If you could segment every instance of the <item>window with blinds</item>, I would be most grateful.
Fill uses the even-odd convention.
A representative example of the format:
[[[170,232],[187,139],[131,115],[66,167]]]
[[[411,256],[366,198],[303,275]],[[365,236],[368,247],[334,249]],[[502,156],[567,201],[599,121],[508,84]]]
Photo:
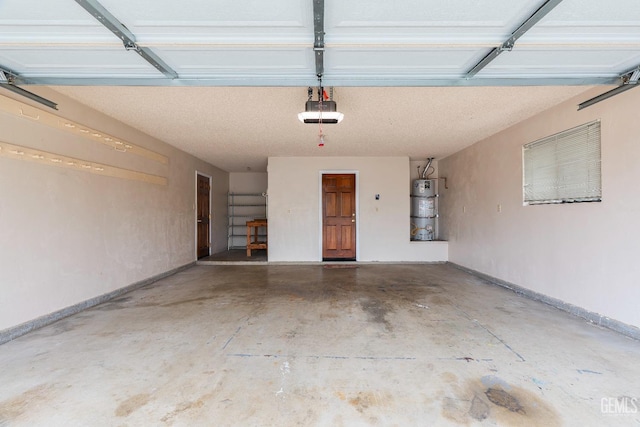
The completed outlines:
[[[600,121],[594,121],[527,144],[523,146],[523,189],[525,205],[534,204],[567,203],[601,201],[602,196],[601,183],[601,164]]]

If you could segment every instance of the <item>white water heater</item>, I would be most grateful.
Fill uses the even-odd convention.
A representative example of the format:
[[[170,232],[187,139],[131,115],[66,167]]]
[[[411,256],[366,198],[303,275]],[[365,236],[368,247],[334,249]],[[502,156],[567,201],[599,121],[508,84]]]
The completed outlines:
[[[417,197],[436,197],[436,179],[417,179],[413,181],[413,182],[411,195]]]
[[[410,238],[414,241],[430,241],[436,239],[436,228],[437,208],[436,200],[437,196],[436,189],[436,179],[417,179],[412,182],[411,201]]]

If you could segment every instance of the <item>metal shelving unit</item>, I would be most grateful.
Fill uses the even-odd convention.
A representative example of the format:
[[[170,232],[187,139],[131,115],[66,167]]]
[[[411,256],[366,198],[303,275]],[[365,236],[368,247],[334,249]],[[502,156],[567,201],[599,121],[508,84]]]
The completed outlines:
[[[240,193],[228,192],[228,249],[241,249],[246,248],[246,222],[254,219],[267,218],[267,196],[263,193]],[[262,237],[262,234],[257,237]]]

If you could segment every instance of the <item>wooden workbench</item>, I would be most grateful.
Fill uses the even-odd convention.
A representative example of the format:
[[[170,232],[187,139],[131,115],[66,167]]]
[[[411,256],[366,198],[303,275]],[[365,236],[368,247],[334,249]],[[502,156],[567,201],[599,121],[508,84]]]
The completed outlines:
[[[247,230],[247,256],[251,258],[251,250],[256,249],[268,249],[268,227],[266,219],[254,219],[246,222]],[[259,231],[259,227],[265,227],[265,232],[264,241],[258,241]]]

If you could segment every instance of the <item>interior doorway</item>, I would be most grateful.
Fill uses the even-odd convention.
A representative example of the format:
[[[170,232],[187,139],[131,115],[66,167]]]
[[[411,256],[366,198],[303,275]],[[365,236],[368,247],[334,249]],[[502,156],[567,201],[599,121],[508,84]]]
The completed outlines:
[[[196,201],[196,217],[197,223],[196,227],[197,241],[197,258],[199,259],[210,255],[211,245],[210,213],[211,193],[211,178],[207,176],[197,173],[196,186],[197,186]]]
[[[356,260],[356,174],[322,174],[322,260]]]

